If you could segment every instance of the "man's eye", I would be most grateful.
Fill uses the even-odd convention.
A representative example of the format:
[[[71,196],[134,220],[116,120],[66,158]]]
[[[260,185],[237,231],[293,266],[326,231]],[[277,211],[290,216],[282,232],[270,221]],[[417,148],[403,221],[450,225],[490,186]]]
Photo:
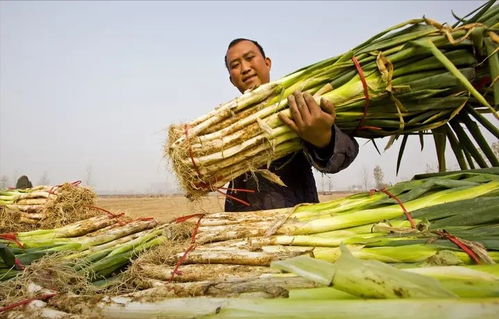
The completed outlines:
[[[231,64],[231,69],[237,68],[239,65],[239,63],[233,63],[235,64]]]

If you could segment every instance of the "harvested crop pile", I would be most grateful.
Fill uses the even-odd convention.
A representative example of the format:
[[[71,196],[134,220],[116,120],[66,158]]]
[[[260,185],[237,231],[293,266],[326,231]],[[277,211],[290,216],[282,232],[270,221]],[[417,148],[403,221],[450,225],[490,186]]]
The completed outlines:
[[[93,207],[96,195],[93,191],[86,187],[79,186],[79,183],[63,183],[65,184],[54,186],[38,186],[26,189],[10,189],[0,191],[0,232],[23,231],[39,228],[50,228],[62,226],[73,222],[102,214],[97,209]]]
[[[117,216],[105,215],[53,230],[40,230],[16,234],[18,242],[2,240],[4,257],[11,252],[11,258],[5,259],[1,277],[5,280],[0,286],[3,301],[0,307],[10,305],[29,296],[27,288],[34,285],[50,289],[52,295],[47,306],[73,314],[84,315],[92,314],[107,318],[139,318],[160,314],[164,317],[193,317],[200,315],[229,316],[240,313],[253,302],[261,308],[258,313],[252,306],[248,317],[269,316],[292,301],[305,306],[309,304],[322,304],[311,316],[319,317],[327,310],[338,306],[353,317],[358,316],[358,298],[368,298],[367,307],[377,314],[377,307],[398,307],[411,306],[449,309],[466,305],[485,317],[498,308],[499,286],[499,247],[498,243],[499,169],[492,168],[417,176],[413,179],[376,192],[361,193],[324,203],[299,205],[293,208],[251,212],[196,214],[177,218],[170,223],[158,225],[152,220],[129,220]],[[411,303],[388,301],[376,303],[373,299],[418,299]],[[297,316],[308,316],[310,310],[293,308]],[[55,278],[53,285],[45,280],[49,275]],[[21,263],[26,269],[17,269]],[[21,290],[12,287],[26,287]]]

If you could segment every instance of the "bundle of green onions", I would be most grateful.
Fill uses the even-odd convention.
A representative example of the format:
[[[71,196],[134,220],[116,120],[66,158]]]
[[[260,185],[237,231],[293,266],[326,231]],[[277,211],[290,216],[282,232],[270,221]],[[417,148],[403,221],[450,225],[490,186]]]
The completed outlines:
[[[28,228],[32,228],[40,226],[49,226],[52,221],[54,226],[68,223],[95,215],[89,212],[89,207],[94,205],[95,193],[88,188],[79,186],[79,181],[75,183],[66,183],[55,186],[48,186],[42,185],[26,189],[12,189],[0,190],[0,232],[18,231],[22,229],[24,224]]]
[[[100,215],[55,229],[40,229],[27,232],[0,234],[0,281],[13,278],[22,273],[25,267],[45,256],[58,253],[59,257],[58,262],[64,262],[70,264],[76,269],[91,274],[90,281],[102,279],[123,267],[141,251],[164,242],[167,237],[162,234],[167,225],[155,228],[158,222],[151,218],[145,218],[134,220],[120,216],[114,216]]]
[[[400,160],[408,135],[421,134],[431,130],[435,138],[440,169],[445,170],[445,143],[448,138],[462,169],[479,167],[498,166],[499,162],[484,139],[473,117],[498,138],[499,130],[480,113],[490,112],[497,116],[494,106],[499,100],[499,84],[496,80],[499,73],[497,50],[498,37],[495,32],[499,18],[499,6],[492,6],[493,0],[473,17],[453,27],[440,24],[427,18],[410,20],[382,32],[346,53],[308,66],[223,104],[207,114],[187,124],[171,126],[165,152],[170,158],[182,186],[190,197],[197,197],[221,187],[229,181],[245,172],[258,170],[271,161],[301,149],[300,139],[289,127],[280,121],[278,113],[289,114],[287,96],[298,89],[312,94],[317,100],[324,98],[336,105],[336,125],[351,136],[366,138],[391,137],[390,146],[398,136],[403,136],[400,152]],[[488,161],[484,159],[462,127],[469,129]],[[490,83],[486,79],[493,79],[490,88],[476,83]]]

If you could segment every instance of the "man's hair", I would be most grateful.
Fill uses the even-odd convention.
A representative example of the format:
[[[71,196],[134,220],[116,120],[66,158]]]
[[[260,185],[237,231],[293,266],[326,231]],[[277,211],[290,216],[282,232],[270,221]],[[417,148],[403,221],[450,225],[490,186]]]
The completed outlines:
[[[22,175],[17,181],[16,186],[17,189],[23,189],[32,188],[33,186],[31,182],[26,175]]]
[[[233,46],[242,41],[249,41],[256,45],[263,57],[266,58],[265,53],[262,47],[257,41],[245,38],[236,38],[230,42],[228,46],[227,51]],[[224,60],[226,68],[229,69],[229,67],[227,59],[227,55],[225,55]]]

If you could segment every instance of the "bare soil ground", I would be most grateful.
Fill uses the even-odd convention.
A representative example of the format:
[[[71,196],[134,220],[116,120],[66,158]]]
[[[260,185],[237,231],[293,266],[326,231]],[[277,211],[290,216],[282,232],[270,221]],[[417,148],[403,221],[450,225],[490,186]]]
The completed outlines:
[[[96,205],[114,213],[124,213],[129,216],[134,218],[141,217],[153,217],[162,222],[167,222],[177,217],[197,213],[207,213],[223,211],[224,203],[225,198],[219,195],[211,195],[194,202],[190,201],[182,195],[169,195],[167,196],[102,196],[97,199]],[[346,192],[335,192],[331,194],[322,194],[319,196],[321,202],[347,196],[352,193]]]

